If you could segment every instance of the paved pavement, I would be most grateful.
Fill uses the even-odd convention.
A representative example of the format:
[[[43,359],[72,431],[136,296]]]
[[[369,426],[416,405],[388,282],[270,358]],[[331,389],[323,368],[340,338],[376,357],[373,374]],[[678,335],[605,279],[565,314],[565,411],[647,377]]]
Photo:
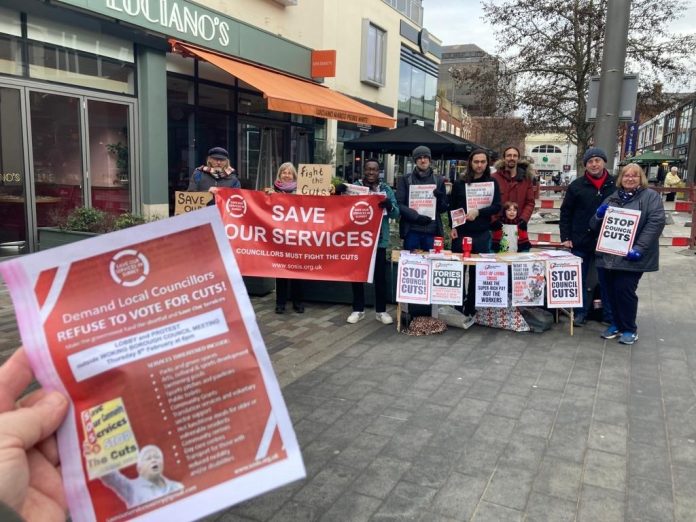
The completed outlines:
[[[375,321],[372,314],[356,325],[345,324],[350,306],[309,303],[305,314],[273,314],[273,295],[251,299],[280,380],[305,459],[308,478],[211,517],[207,521],[342,521],[379,520],[464,521],[694,521],[696,512],[696,256],[663,247],[660,273],[646,274],[640,283],[639,340],[632,348],[598,338],[603,326],[593,321],[570,337],[565,323],[544,334],[513,333],[476,326],[467,331],[452,329],[438,336],[409,337]],[[0,286],[0,357],[7,356],[19,341],[6,289]]]

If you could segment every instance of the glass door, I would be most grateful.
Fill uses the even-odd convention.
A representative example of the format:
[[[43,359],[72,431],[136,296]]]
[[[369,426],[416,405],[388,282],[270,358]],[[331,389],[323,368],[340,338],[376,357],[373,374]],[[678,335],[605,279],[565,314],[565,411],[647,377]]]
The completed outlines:
[[[29,251],[27,215],[26,178],[23,139],[23,125],[21,103],[21,90],[17,88],[5,87],[0,87],[0,258],[25,253]]]

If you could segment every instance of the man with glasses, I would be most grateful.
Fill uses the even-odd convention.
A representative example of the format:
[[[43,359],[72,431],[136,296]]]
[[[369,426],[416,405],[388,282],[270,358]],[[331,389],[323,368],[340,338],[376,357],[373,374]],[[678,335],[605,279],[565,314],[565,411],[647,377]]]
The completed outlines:
[[[427,251],[432,250],[435,236],[443,236],[443,226],[440,214],[448,210],[448,206],[445,185],[442,177],[434,173],[431,164],[431,150],[425,146],[418,146],[413,151],[412,156],[415,163],[415,167],[412,172],[398,179],[396,198],[399,206],[400,218],[400,237],[404,240],[403,249],[408,250],[414,250],[418,249]],[[411,185],[431,185],[435,187],[431,196],[435,199],[435,215],[434,219],[415,210],[409,204],[410,189]]]
[[[594,267],[594,255],[598,238],[598,231],[592,231],[588,223],[604,200],[616,191],[615,178],[608,173],[605,167],[607,160],[606,154],[601,148],[591,147],[584,154],[582,160],[585,167],[584,175],[574,180],[569,186],[561,206],[559,223],[561,240],[564,247],[569,248],[574,255],[582,258],[583,306],[574,311],[574,326],[581,326],[585,324],[589,310],[593,300],[591,289],[588,290],[588,276],[591,266]],[[612,324],[612,317],[606,289],[604,269],[599,268],[597,272],[600,288],[603,311],[603,322]]]

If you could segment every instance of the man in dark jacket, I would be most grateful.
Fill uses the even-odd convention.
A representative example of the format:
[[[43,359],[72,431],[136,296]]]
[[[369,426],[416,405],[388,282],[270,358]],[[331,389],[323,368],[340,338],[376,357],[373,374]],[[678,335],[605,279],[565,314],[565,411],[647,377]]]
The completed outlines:
[[[560,235],[563,246],[570,248],[572,253],[582,259],[583,307],[575,310],[574,321],[575,326],[581,326],[585,323],[592,301],[592,295],[588,291],[587,284],[590,267],[594,265],[594,256],[599,232],[590,229],[590,220],[604,200],[616,191],[615,180],[608,172],[605,167],[607,159],[606,153],[601,148],[591,147],[583,154],[585,173],[570,184],[560,209]],[[611,312],[604,282],[604,271],[600,268],[597,272],[600,287],[603,310],[603,321],[611,323]]]
[[[408,250],[420,249],[427,251],[433,249],[434,236],[443,236],[443,226],[440,214],[448,210],[448,206],[445,185],[442,177],[433,173],[431,166],[431,150],[425,146],[419,146],[414,149],[412,155],[416,165],[412,173],[405,175],[399,179],[396,194],[396,198],[399,205],[400,221],[400,236],[404,241],[403,249]],[[434,189],[432,194],[436,204],[435,216],[433,220],[430,216],[419,214],[409,203],[410,189],[411,185],[432,185]]]

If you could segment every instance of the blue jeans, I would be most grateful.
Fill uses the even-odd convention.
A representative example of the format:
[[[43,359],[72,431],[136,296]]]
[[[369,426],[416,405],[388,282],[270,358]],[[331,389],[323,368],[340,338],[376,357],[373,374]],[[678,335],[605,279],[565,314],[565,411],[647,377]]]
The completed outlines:
[[[413,250],[420,249],[426,251],[433,249],[434,239],[434,235],[432,234],[419,232],[409,231],[404,239],[404,244],[403,246],[404,250]]]

